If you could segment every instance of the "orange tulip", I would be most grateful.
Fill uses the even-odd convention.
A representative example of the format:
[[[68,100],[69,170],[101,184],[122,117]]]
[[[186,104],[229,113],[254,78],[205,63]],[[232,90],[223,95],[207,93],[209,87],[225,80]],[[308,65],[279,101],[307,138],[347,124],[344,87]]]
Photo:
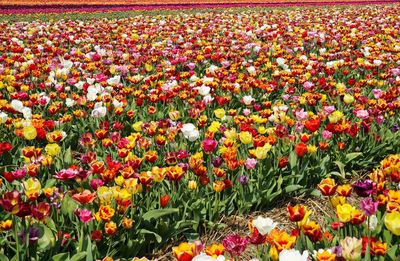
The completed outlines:
[[[299,221],[303,220],[304,217],[307,211],[307,207],[303,205],[299,204],[293,207],[290,205],[288,205],[287,210],[289,214],[289,217],[292,222],[299,222]]]
[[[332,196],[336,191],[337,186],[334,179],[329,178],[325,178],[327,179],[323,179],[318,185],[318,188],[322,194],[322,195],[327,196]]]
[[[72,198],[76,201],[82,204],[85,204],[90,203],[96,198],[95,193],[92,194],[89,190],[85,189],[82,193],[78,193],[73,195]]]
[[[184,242],[182,243],[178,245],[180,246],[174,247],[172,248],[173,254],[177,261],[191,261],[195,255],[196,249],[196,248],[195,244],[191,243]]]

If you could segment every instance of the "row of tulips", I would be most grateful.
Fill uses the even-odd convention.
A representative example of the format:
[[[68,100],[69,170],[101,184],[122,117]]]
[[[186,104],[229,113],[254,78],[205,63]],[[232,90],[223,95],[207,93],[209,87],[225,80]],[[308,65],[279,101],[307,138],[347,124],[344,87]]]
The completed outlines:
[[[172,248],[176,260],[182,261],[241,260],[248,260],[242,256],[249,244],[255,246],[247,255],[255,256],[252,260],[306,261],[311,260],[324,261],[347,260],[396,260],[400,254],[399,244],[400,234],[400,192],[399,188],[400,168],[400,154],[389,156],[381,162],[380,167],[369,174],[367,179],[339,185],[331,178],[323,179],[318,185],[321,196],[329,201],[332,211],[324,215],[325,224],[319,224],[312,219],[316,216],[307,206],[300,204],[294,206],[288,205],[287,209],[288,217],[294,226],[289,233],[270,218],[261,216],[249,221],[249,233],[246,237],[238,234],[227,235],[220,243],[216,243],[205,246],[199,241],[181,243],[177,246]]]
[[[89,260],[106,256],[123,257],[149,255],[178,237],[196,238],[223,216],[271,206],[276,199],[302,193],[318,193],[313,188],[320,179],[329,176],[345,178],[360,170],[370,169],[399,147],[400,71],[399,9],[397,4],[354,9],[328,8],[235,12],[221,11],[133,17],[84,20],[37,20],[29,22],[7,21],[0,23],[0,175],[2,235],[0,256],[28,260]]]
[[[256,1],[241,0],[231,1],[187,1],[183,4],[179,1],[175,0],[161,1],[150,1],[146,0],[138,1],[114,1],[111,3],[100,1],[86,1],[83,5],[75,0],[67,1],[62,1],[58,0],[42,2],[30,1],[8,1],[5,3],[0,2],[3,8],[0,10],[0,14],[25,14],[48,13],[90,12],[128,11],[129,10],[157,10],[164,9],[168,10],[185,9],[190,9],[231,8],[245,7],[247,8],[264,7],[282,7],[305,6],[347,5],[385,4],[396,3],[396,0],[349,0],[333,1],[329,0],[321,1],[309,0],[299,2],[294,0],[268,1],[264,1],[260,0]]]

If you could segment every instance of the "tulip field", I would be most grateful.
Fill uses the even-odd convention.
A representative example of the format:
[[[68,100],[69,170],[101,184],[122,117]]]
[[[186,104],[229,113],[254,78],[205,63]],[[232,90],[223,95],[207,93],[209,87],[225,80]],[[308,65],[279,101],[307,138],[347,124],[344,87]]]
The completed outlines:
[[[250,6],[210,8],[202,7],[179,9],[124,10],[103,12],[90,8],[61,13],[33,9],[0,9],[0,261],[44,260],[63,261],[119,260],[238,261],[283,261],[400,260],[400,3],[377,4],[373,1],[360,5],[345,5],[273,7]],[[220,221],[233,216],[248,217],[245,231],[224,233],[221,238],[204,240],[211,232],[223,231],[228,225]],[[314,200],[324,206],[317,211],[306,204],[298,203],[299,198]],[[285,220],[274,219],[268,213],[272,209],[284,210]]]

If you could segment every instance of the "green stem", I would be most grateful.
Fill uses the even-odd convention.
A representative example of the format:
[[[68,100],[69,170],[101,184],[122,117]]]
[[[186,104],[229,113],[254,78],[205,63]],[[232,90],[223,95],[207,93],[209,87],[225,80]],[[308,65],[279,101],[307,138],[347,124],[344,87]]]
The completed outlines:
[[[20,252],[20,245],[17,229],[17,223],[18,225],[17,219],[14,215],[13,218],[13,231],[16,244],[16,256],[18,261],[21,261]]]

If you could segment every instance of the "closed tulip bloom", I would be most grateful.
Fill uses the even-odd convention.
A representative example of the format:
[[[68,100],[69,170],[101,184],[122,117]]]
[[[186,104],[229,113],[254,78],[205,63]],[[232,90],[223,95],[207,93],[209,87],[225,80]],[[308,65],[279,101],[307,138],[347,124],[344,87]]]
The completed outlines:
[[[385,225],[388,230],[392,233],[397,236],[400,236],[400,212],[398,211],[393,211],[395,212],[388,213],[385,215],[384,220]]]
[[[219,143],[215,140],[211,139],[207,139],[202,142],[201,146],[204,152],[208,154],[213,152],[216,148],[218,144]]]
[[[325,178],[318,184],[318,188],[320,191],[322,195],[327,196],[332,196],[336,191],[337,186],[334,179],[329,178]]]
[[[276,221],[275,223],[271,218],[265,218],[261,216],[259,216],[251,222],[252,226],[256,228],[262,236],[269,234],[277,225]]]
[[[196,254],[196,248],[195,244],[191,243],[184,242],[184,243],[179,244],[179,246],[171,248],[174,256],[177,260],[178,261],[189,261],[193,259],[193,258]]]

